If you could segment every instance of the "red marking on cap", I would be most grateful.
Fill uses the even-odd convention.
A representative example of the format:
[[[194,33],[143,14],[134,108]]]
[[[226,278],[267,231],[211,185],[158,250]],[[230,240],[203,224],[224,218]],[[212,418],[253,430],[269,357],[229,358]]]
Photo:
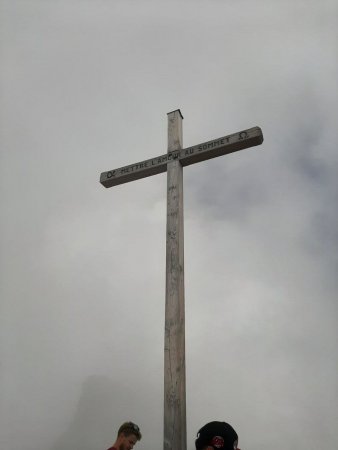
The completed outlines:
[[[223,448],[224,446],[224,439],[220,436],[214,436],[211,442],[211,445],[217,448]]]

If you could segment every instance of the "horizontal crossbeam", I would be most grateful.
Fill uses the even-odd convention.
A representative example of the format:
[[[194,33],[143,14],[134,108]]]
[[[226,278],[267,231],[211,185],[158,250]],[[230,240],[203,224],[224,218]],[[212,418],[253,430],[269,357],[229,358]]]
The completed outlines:
[[[100,177],[100,183],[107,188],[150,176],[165,172],[167,169],[167,164],[174,160],[179,160],[182,166],[186,166],[254,146],[259,145],[263,142],[263,137],[262,130],[258,127],[254,127],[236,133],[190,147],[183,149],[174,151],[157,157],[102,173]]]

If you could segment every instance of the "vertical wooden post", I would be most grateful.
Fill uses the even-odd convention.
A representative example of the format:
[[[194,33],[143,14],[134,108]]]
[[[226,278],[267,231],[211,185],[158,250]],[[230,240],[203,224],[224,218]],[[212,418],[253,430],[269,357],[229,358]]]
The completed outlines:
[[[100,174],[100,182],[107,188],[167,171],[167,218],[166,241],[166,281],[165,314],[164,376],[164,450],[186,450],[186,384],[185,361],[185,320],[184,287],[183,190],[183,167],[192,164],[247,148],[252,146],[259,145],[263,142],[263,135],[260,128],[256,127],[225,136],[184,149],[182,139],[182,116],[179,109],[168,114],[168,154],[105,172]]]
[[[167,219],[166,242],[166,288],[164,366],[164,450],[186,450],[186,385],[185,362],[185,316],[184,293],[184,243],[183,234],[184,230],[183,223],[183,168],[178,158],[175,160],[175,154],[170,153],[182,148],[182,116],[179,109],[168,114],[168,154],[173,155],[167,166]]]

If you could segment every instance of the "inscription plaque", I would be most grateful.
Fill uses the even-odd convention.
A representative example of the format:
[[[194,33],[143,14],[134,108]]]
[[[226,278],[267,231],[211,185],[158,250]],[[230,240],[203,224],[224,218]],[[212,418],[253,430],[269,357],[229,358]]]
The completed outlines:
[[[180,150],[176,150],[160,156],[105,172],[101,173],[100,179],[100,183],[107,188],[150,176],[165,172],[167,169],[167,164],[174,160],[179,160],[182,166],[186,166],[216,157],[238,151],[253,146],[260,145],[263,141],[263,137],[262,130],[258,127],[254,127],[249,129],[206,142]]]

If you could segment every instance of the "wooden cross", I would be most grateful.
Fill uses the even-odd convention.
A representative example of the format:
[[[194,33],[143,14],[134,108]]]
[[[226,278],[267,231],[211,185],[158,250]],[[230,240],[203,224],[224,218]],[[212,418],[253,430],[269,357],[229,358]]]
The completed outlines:
[[[263,135],[260,127],[255,127],[213,140],[192,146],[184,149],[182,142],[182,115],[179,109],[168,113],[168,150],[166,154],[140,162],[102,173],[100,177],[101,184],[107,188],[167,171],[167,215],[166,238],[166,287],[165,310],[164,379],[164,450],[186,450],[186,391],[185,368],[185,320],[184,297],[184,252],[183,229],[183,167],[195,163],[261,144],[263,140]]]

